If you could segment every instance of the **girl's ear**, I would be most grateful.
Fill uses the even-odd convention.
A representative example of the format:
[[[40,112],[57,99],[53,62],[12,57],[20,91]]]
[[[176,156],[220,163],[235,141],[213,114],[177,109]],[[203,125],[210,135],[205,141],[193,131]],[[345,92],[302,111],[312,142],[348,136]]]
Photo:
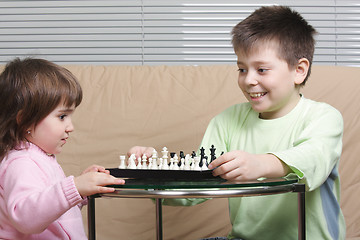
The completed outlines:
[[[305,79],[308,73],[309,68],[310,64],[307,58],[302,58],[298,61],[298,65],[296,67],[295,71],[296,73],[295,84],[300,85]]]
[[[22,114],[23,110],[21,110],[17,113],[16,120],[17,124],[19,125],[21,122],[22,118]]]

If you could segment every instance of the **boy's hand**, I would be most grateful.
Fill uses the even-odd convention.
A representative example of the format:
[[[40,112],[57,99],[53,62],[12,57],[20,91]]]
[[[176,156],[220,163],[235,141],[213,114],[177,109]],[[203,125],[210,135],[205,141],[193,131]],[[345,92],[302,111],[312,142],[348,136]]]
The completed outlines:
[[[116,188],[106,187],[104,186],[109,185],[116,185],[123,184],[126,182],[122,179],[116,178],[115,177],[103,172],[102,172],[89,171],[79,176],[74,178],[75,185],[80,195],[83,197],[89,196],[98,193],[105,193],[114,192]]]
[[[143,156],[144,153],[147,157],[147,158],[151,157],[154,150],[154,148],[152,147],[137,146],[133,146],[135,147],[130,148],[127,154],[128,156],[128,157],[132,155],[130,154],[135,154],[136,159]]]
[[[252,154],[242,151],[237,150],[226,153],[220,156],[216,159],[209,165],[209,169],[213,169],[213,176],[219,176],[227,180],[235,181],[239,181],[254,180],[263,177],[272,178],[285,176],[289,172],[289,168],[280,160],[275,156],[271,154]]]

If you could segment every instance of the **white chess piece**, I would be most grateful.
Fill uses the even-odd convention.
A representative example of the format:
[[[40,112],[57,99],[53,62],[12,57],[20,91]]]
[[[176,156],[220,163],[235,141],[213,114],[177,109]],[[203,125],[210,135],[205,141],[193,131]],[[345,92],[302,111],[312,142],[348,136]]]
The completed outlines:
[[[129,161],[128,163],[128,167],[126,168],[131,169],[136,169],[137,167],[135,162],[136,156],[135,158],[135,154],[131,154],[131,155],[128,160]]]
[[[147,162],[147,158],[145,154],[143,154],[142,159],[142,169],[148,169]]]
[[[180,169],[179,164],[178,166],[179,160],[177,154],[175,154],[173,160],[174,158],[174,163],[173,170],[179,170]]]
[[[162,150],[162,152],[163,156],[162,154],[163,161],[166,161],[168,164],[168,151],[166,147],[165,146]]]
[[[201,170],[200,165],[200,157],[199,156],[195,156],[194,159],[194,166],[193,170]]]
[[[184,169],[185,170],[191,170],[190,162],[191,164],[190,159],[190,155],[188,154],[187,153],[185,157],[185,161],[184,164],[185,162]]]
[[[174,170],[174,158],[170,158],[170,164],[169,168],[170,170]]]
[[[162,158],[158,158],[159,161],[157,162],[159,162],[158,167],[158,169],[162,169],[163,165],[163,159]]]
[[[120,164],[118,168],[121,169],[126,169],[125,160],[125,155],[121,155],[120,158]]]
[[[185,164],[185,160],[186,159],[182,158],[181,158],[180,162],[181,160],[180,170],[184,170]]]
[[[169,166],[168,163],[167,158],[161,158],[162,160],[162,165],[161,169],[164,170],[169,170]]]
[[[156,157],[155,160],[152,156],[151,158],[151,169],[155,170],[158,169],[157,161]]]
[[[153,160],[151,156],[148,160],[149,164],[148,165],[148,169],[152,169],[152,164]]]
[[[142,169],[142,164],[141,157],[138,157],[137,161],[138,161],[137,165],[137,169]]]
[[[195,162],[193,157],[191,157],[189,158],[190,162],[190,170],[194,170],[195,166]]]
[[[209,170],[209,168],[207,166],[206,158],[203,158],[202,161],[202,165],[201,170]]]
[[[157,153],[158,152],[154,149],[152,153],[153,164],[156,164],[158,167],[159,163],[158,161],[159,161]]]

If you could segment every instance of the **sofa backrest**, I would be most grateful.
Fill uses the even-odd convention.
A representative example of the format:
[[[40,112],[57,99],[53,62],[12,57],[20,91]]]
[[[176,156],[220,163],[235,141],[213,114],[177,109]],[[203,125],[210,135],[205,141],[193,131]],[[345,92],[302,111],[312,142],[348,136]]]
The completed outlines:
[[[238,102],[246,101],[237,85],[237,69],[235,65],[207,66],[67,66],[79,78],[84,90],[84,100],[77,111],[74,122],[76,129],[69,144],[60,158],[65,168],[68,173],[77,173],[88,164],[95,163],[110,167],[116,167],[119,162],[119,154],[125,154],[130,147],[134,145],[152,146],[159,150],[165,146],[171,151],[177,152],[182,150],[186,153],[197,149],[209,121],[214,116],[227,107]],[[346,218],[348,237],[360,236],[360,230],[359,226],[360,218],[360,201],[356,198],[360,197],[360,171],[357,167],[358,159],[360,152],[360,110],[360,86],[359,82],[360,68],[355,68],[335,66],[313,66],[311,77],[302,91],[305,97],[329,103],[338,109],[343,114],[345,126],[343,152],[340,167],[342,190],[341,205]],[[171,209],[168,218],[164,218],[164,224],[171,223],[179,210]],[[209,225],[215,232],[228,227],[227,219],[225,224]],[[192,215],[192,209],[181,216],[186,218]],[[219,218],[225,217],[217,211]],[[177,239],[182,239],[176,233]],[[209,232],[211,228],[203,230]],[[171,225],[166,228],[172,229]]]
[[[78,175],[83,169],[91,164],[98,164],[110,168],[119,166],[119,155],[125,154],[129,148],[135,145],[153,146],[159,151],[166,146],[169,151],[178,152],[182,149],[186,154],[197,149],[207,125],[211,118],[229,106],[246,100],[237,86],[237,69],[235,65],[179,66],[72,66],[65,66],[77,76],[84,90],[84,98],[74,115],[75,130],[58,159],[67,174]],[[333,66],[313,66],[312,74],[302,92],[308,98],[329,103],[338,109],[343,114],[345,127],[343,142],[343,152],[340,165],[342,191],[341,206],[346,219],[347,229],[347,237],[360,237],[360,200],[360,171],[357,165],[360,154],[360,86],[359,82],[360,68]],[[99,239],[116,239],[120,236],[124,239],[155,239],[154,225],[155,217],[154,205],[150,200],[116,199],[97,200],[97,231]],[[230,228],[227,203],[226,199],[215,199],[191,208],[177,207],[165,207],[163,212],[164,232],[166,239],[196,239],[201,237],[225,235]]]

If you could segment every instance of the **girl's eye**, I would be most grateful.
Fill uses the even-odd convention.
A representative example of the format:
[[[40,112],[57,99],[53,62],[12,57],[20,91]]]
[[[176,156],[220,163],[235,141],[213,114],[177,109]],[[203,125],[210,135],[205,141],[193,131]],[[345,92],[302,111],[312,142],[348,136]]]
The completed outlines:
[[[62,120],[66,118],[65,117],[68,115],[64,114],[62,115],[61,115],[58,117]]]

